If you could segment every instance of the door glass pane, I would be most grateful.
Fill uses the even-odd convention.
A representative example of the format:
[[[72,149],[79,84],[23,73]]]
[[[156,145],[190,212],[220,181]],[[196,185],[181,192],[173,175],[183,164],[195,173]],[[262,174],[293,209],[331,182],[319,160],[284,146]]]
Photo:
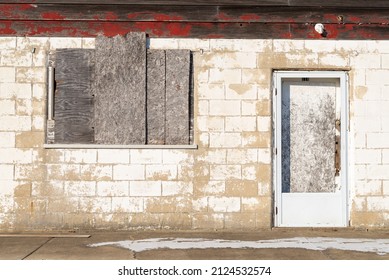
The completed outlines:
[[[282,129],[281,134],[282,140],[282,192],[304,193],[323,192],[336,192],[336,176],[338,176],[336,169],[336,141],[340,141],[338,133],[336,131],[336,121],[338,117],[337,108],[337,88],[336,81],[315,81],[312,78],[311,81],[305,81],[287,80],[283,81],[281,98],[282,100]]]

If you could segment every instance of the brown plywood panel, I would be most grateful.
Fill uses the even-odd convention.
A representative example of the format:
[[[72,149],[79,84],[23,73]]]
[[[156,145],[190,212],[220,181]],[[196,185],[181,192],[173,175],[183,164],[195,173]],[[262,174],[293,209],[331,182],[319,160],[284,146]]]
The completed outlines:
[[[55,123],[54,131],[55,133],[55,143],[94,143],[94,131],[92,125],[94,114],[94,110],[93,105],[94,101],[91,91],[91,86],[94,73],[94,50],[70,49],[63,49],[56,52],[56,65],[55,72],[56,88],[54,101]]]
[[[118,36],[113,38],[101,37],[97,37],[96,42],[96,76],[94,86],[95,100],[95,134],[96,142],[100,144],[146,144],[146,138],[146,38],[145,33],[130,33],[126,37]]]
[[[309,83],[311,82],[285,82],[283,87],[282,98],[282,180],[283,192],[334,192],[336,188],[335,179],[335,168],[334,163],[335,157],[335,153],[336,91],[336,87],[335,83],[325,82]]]
[[[166,65],[165,50],[149,50],[147,53],[147,144],[165,144],[165,101],[166,97],[165,92],[165,77],[166,73],[165,69]]]
[[[189,144],[189,106],[190,66],[190,50],[167,50],[166,53],[166,144]]]

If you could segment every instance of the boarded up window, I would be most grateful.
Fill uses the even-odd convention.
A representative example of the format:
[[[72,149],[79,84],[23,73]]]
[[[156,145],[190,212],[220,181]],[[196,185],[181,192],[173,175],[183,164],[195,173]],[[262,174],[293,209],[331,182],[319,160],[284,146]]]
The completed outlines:
[[[100,37],[96,38],[96,50],[72,49],[60,49],[56,51],[55,76],[56,87],[54,100],[54,143],[107,144],[129,145],[134,144],[191,144],[193,129],[193,97],[191,93],[191,54],[189,50],[146,50],[146,37],[144,33],[131,33],[125,37],[116,37],[112,38]]]

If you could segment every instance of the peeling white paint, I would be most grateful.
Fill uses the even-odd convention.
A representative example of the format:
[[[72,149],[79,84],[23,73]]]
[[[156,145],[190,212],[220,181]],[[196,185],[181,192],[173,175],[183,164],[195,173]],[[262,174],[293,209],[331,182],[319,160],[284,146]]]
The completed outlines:
[[[370,252],[380,255],[385,255],[389,253],[389,239],[360,239],[332,238],[318,237],[314,238],[296,237],[297,238],[275,239],[270,240],[248,241],[213,239],[191,238],[158,238],[138,240],[127,240],[123,241],[98,243],[89,245],[89,247],[111,246],[115,246],[131,250],[137,252],[160,249],[215,249],[220,248],[243,249],[277,249],[290,248],[314,250],[320,250],[333,249],[349,251]]]

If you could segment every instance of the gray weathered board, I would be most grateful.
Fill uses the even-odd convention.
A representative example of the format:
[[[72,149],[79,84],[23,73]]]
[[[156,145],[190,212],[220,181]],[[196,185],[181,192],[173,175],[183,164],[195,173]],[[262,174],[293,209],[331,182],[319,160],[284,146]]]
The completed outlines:
[[[96,42],[96,75],[93,88],[95,95],[95,139],[98,144],[146,144],[146,38],[145,33],[130,33],[125,37],[117,36],[113,38],[101,37],[97,37]]]
[[[94,99],[91,90],[91,81],[93,81],[94,71],[94,50],[72,49],[59,49],[56,53],[56,67],[55,72],[56,88],[54,100],[55,124],[55,143],[94,143],[94,131],[92,125],[94,114]]]
[[[165,144],[165,132],[166,94],[165,87],[166,65],[165,50],[148,50],[147,55],[147,144]]]
[[[335,181],[335,168],[334,164],[335,156],[335,134],[336,108],[335,104],[336,96],[336,84],[328,82],[284,82],[282,90],[282,192],[334,192],[336,188]]]
[[[190,127],[189,112],[189,101],[190,97],[189,93],[190,89],[190,50],[166,50],[166,121],[165,126],[166,140],[166,144],[189,144],[189,131]]]

